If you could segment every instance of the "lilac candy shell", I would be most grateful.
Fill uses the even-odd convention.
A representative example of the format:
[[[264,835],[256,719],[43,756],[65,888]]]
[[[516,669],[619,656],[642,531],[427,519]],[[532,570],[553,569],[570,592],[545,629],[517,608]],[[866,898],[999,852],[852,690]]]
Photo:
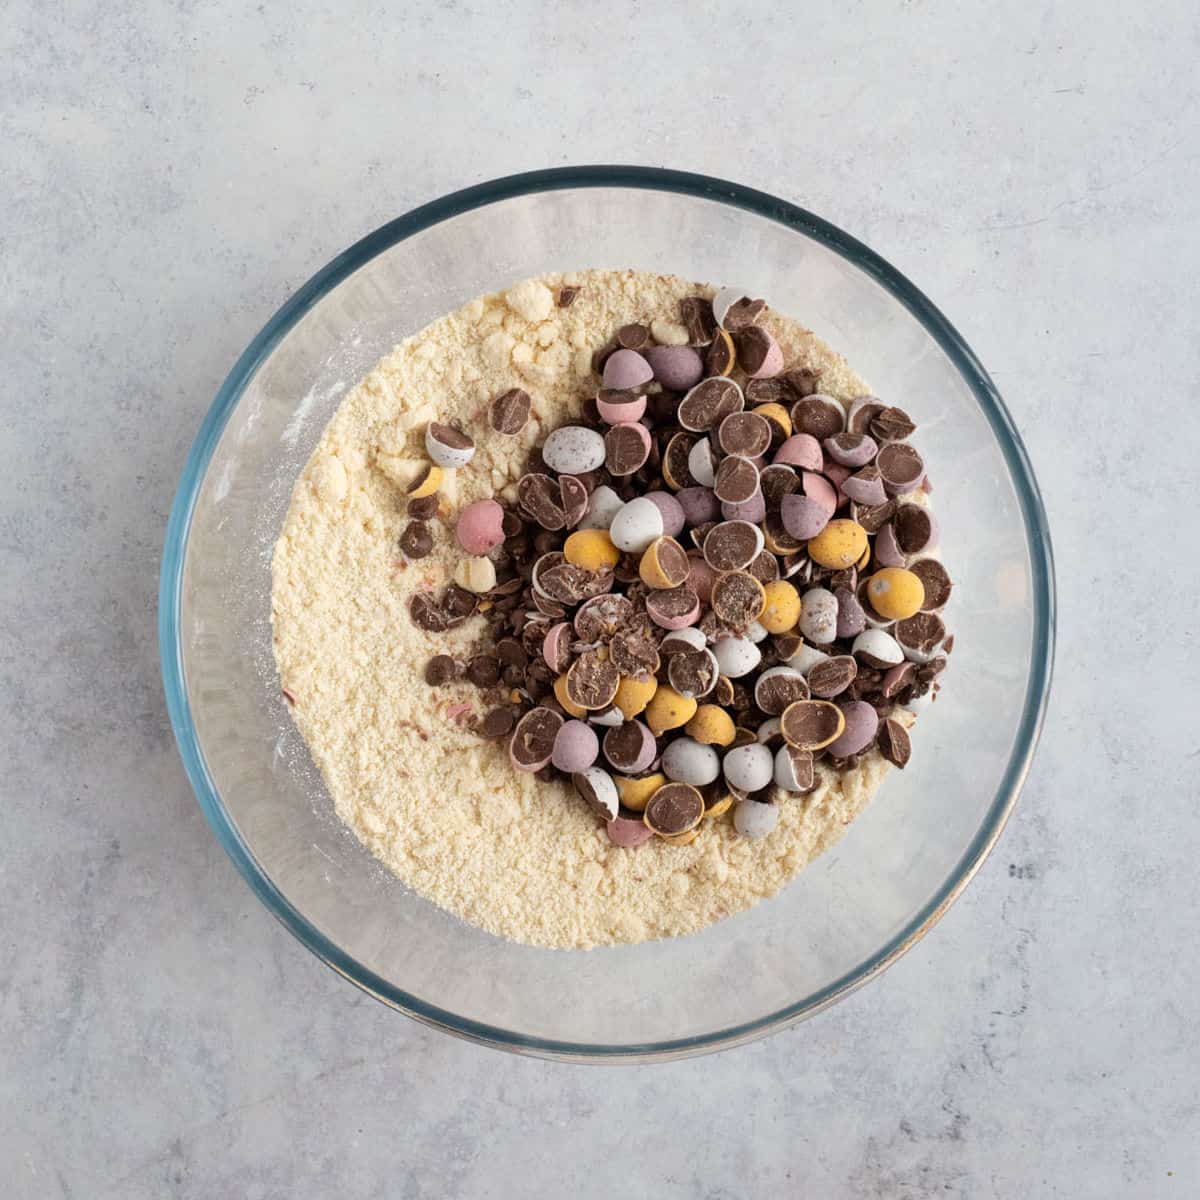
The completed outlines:
[[[824,440],[824,449],[832,460],[842,466],[856,469],[866,465],[873,459],[878,449],[877,445],[873,439],[864,434],[863,441],[852,450],[848,451],[841,449],[833,436]]]
[[[794,466],[804,470],[821,471],[823,464],[823,457],[820,445],[814,437],[805,433],[798,433],[787,438],[774,453],[772,463]]]
[[[586,722],[578,720],[567,720],[560,727],[554,741],[551,762],[557,768],[568,775],[582,772],[594,764],[599,754],[599,740],[594,730]]]
[[[482,499],[467,506],[462,512],[456,525],[456,537],[461,547],[471,556],[483,556],[498,546],[505,540],[502,525],[504,513],[502,506],[494,499]]]
[[[619,349],[609,356],[604,364],[603,381],[605,387],[616,390],[628,390],[650,382],[654,376],[654,372],[649,362],[638,352],[627,349]]]
[[[803,470],[801,474],[802,489],[804,495],[820,504],[831,518],[837,509],[839,501],[835,487],[825,476],[814,471]]]
[[[740,502],[722,502],[721,507],[722,516],[726,520],[739,520],[748,522],[756,525],[765,520],[766,514],[766,508],[765,499],[760,488],[750,499]]]
[[[655,378],[669,391],[685,391],[699,382],[703,375],[703,362],[698,352],[691,347],[657,346],[646,351],[645,357],[649,363]]]
[[[661,491],[654,491],[646,494],[645,498],[651,500],[662,514],[664,535],[676,538],[683,531],[686,521],[686,510],[677,498],[669,493]]]
[[[718,520],[721,512],[721,504],[710,487],[692,486],[681,489],[675,497],[682,509],[686,524],[694,526]]]
[[[843,485],[851,475],[851,469],[847,467],[832,461],[826,461],[824,473],[836,489],[838,508],[844,507],[850,499],[843,489]]]
[[[597,397],[596,401],[597,409],[602,420],[610,424],[626,423],[639,421],[645,413],[647,405],[647,399],[643,394],[621,402],[615,402]]]
[[[854,502],[865,505],[879,505],[885,503],[887,499],[886,491],[880,478],[870,478],[864,479],[856,474],[848,477],[840,486],[840,490]]]
[[[851,590],[843,587],[835,590],[835,597],[838,603],[836,634],[839,639],[855,637],[866,628],[866,617],[862,606]]]
[[[606,828],[610,841],[615,845],[622,848],[635,848],[641,846],[655,836],[643,821],[619,816],[607,822]]]
[[[839,706],[845,716],[845,727],[841,735],[826,748],[831,757],[839,758],[859,753],[869,745],[876,735],[878,727],[878,715],[871,705],[863,701],[849,701]]]
[[[815,499],[800,494],[787,494],[782,497],[780,513],[785,528],[792,537],[802,541],[806,541],[819,535],[829,522],[831,514],[826,505]]]
[[[548,667],[557,674],[561,669],[558,662],[559,652],[569,643],[574,634],[572,626],[569,622],[564,621],[554,625],[548,630],[543,640],[541,650],[542,657]]]
[[[904,567],[906,560],[898,545],[893,525],[890,521],[880,529],[876,536],[874,546],[874,558],[882,567]]]
[[[763,330],[769,339],[769,345],[766,357],[757,371],[751,373],[748,377],[752,379],[762,379],[771,378],[777,375],[782,371],[784,364],[784,359],[782,351],[775,339],[768,331]]]
[[[686,582],[696,593],[702,605],[710,604],[712,586],[716,578],[716,572],[699,553],[689,555],[690,565],[688,578]]]

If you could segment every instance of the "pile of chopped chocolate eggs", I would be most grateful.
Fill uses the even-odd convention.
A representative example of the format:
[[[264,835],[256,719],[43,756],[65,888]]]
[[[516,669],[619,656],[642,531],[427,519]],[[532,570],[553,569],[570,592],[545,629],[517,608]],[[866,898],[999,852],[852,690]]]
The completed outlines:
[[[464,679],[483,690],[489,707],[475,725],[480,737],[508,739],[511,765],[546,780],[565,778],[604,822],[613,843],[631,848],[655,837],[676,845],[695,839],[704,822],[730,812],[738,834],[757,839],[776,829],[780,805],[817,787],[821,767],[845,772],[874,747],[898,768],[909,760],[911,715],[935,697],[952,641],[939,614],[950,596],[951,580],[935,552],[938,538],[923,459],[909,440],[916,427],[904,411],[867,395],[846,404],[820,392],[817,372],[787,368],[780,346],[759,322],[766,306],[734,288],[690,298],[680,303],[690,345],[655,345],[645,324],[626,324],[593,358],[602,385],[581,399],[579,420],[550,431],[518,483],[516,504],[480,499],[459,513],[454,532],[465,556],[450,588],[414,595],[410,609],[417,626],[436,634],[482,613],[486,631],[469,659],[438,655],[425,668],[433,687]],[[429,554],[441,471],[469,465],[475,441],[459,428],[434,423],[425,434],[430,467],[408,490],[409,523],[400,540],[407,557]],[[489,436],[515,437],[530,418],[531,397],[515,388],[491,401]]]

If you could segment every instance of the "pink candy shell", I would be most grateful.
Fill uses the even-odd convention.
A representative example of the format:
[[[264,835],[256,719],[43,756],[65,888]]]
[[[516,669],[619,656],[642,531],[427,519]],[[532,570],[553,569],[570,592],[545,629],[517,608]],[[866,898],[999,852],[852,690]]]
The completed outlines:
[[[839,489],[857,503],[872,506],[884,504],[887,498],[886,491],[880,479],[863,479],[856,475],[852,475],[841,484]]]
[[[728,520],[742,520],[756,525],[765,520],[766,514],[766,507],[765,500],[761,489],[748,500],[741,502],[722,502],[721,508],[723,519]]]
[[[821,505],[831,517],[836,512],[839,502],[838,496],[833,484],[822,475],[814,471],[804,470],[801,474],[802,487],[804,495]]]
[[[905,567],[905,556],[900,550],[892,523],[889,522],[881,528],[876,536],[874,548],[874,558],[882,567]]]
[[[789,494],[782,497],[780,515],[785,528],[791,536],[801,541],[806,541],[819,535],[828,523],[830,518],[830,510],[820,501],[804,495]]]
[[[791,435],[775,451],[772,462],[797,467],[805,470],[821,472],[824,460],[820,445],[814,436],[804,433]]]
[[[561,725],[555,738],[551,759],[552,764],[566,774],[574,774],[583,771],[594,764],[599,754],[599,739],[590,725],[583,721],[569,719]]]
[[[641,395],[622,402],[614,402],[597,397],[596,404],[599,414],[604,421],[610,424],[626,423],[639,421],[646,411],[647,401],[645,396]]]
[[[484,499],[469,504],[459,516],[455,531],[458,542],[465,552],[474,556],[485,555],[505,541],[502,525],[504,510],[496,500]]]
[[[554,625],[547,632],[543,640],[541,650],[542,657],[548,667],[557,674],[562,669],[559,660],[559,654],[569,643],[574,633],[572,626],[569,622],[564,621]]]
[[[642,821],[618,816],[605,824],[610,841],[615,845],[622,848],[635,848],[644,844],[655,835]]]
[[[711,488],[700,486],[682,488],[675,498],[684,512],[686,523],[694,526],[718,520],[720,516],[720,504]]]
[[[706,605],[710,603],[712,586],[716,578],[716,572],[699,553],[689,554],[690,566],[687,583],[696,593],[702,605]]]
[[[619,349],[609,356],[604,364],[603,381],[605,387],[616,390],[627,390],[650,382],[654,376],[653,370],[645,358],[635,351],[627,349]]]
[[[653,622],[661,628],[672,630],[684,628],[693,625],[699,620],[701,609],[701,604],[698,598],[696,605],[685,613],[678,616],[664,617],[655,613],[648,604],[647,612]]]

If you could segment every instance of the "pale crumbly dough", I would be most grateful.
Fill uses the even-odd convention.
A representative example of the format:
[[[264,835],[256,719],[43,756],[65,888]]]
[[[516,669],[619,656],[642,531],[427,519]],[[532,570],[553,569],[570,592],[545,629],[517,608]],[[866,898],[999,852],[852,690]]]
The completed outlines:
[[[295,700],[292,711],[343,821],[404,882],[442,908],[499,936],[534,945],[567,949],[688,934],[772,895],[839,837],[876,791],[888,767],[876,750],[840,779],[826,770],[814,794],[783,799],[777,831],[757,842],[738,838],[728,817],[707,822],[689,846],[650,844],[632,851],[611,846],[603,826],[566,784],[543,784],[509,766],[505,743],[483,742],[463,725],[480,707],[480,693],[468,685],[432,689],[423,680],[423,666],[434,653],[465,654],[481,634],[481,617],[440,636],[420,632],[409,618],[408,599],[415,589],[444,587],[462,556],[452,534],[453,512],[468,502],[498,492],[511,497],[531,447],[562,420],[578,414],[580,398],[596,384],[589,371],[592,352],[628,321],[648,322],[662,343],[687,337],[674,321],[680,297],[713,290],[674,277],[624,271],[587,271],[532,280],[472,301],[401,344],[346,396],[297,482],[273,561],[272,617],[275,653],[283,686]],[[423,464],[423,430],[429,420],[459,420],[479,445],[471,466],[446,478],[443,521],[434,521],[435,549],[430,558],[405,566],[396,545],[406,520],[400,489]],[[847,401],[868,390],[843,359],[797,323],[770,311],[763,321],[780,342],[788,365],[820,368],[820,390]],[[516,439],[494,434],[486,422],[487,401],[514,385],[533,396],[535,417]],[[581,288],[573,304],[562,310],[553,301],[563,283]]]

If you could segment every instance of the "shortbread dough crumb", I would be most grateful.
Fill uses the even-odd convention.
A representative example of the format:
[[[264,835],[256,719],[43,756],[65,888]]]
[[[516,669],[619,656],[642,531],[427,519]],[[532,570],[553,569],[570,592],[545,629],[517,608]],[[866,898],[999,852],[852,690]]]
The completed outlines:
[[[700,836],[687,847],[652,843],[632,851],[612,846],[601,824],[565,783],[543,784],[509,766],[505,744],[484,742],[465,727],[481,706],[480,693],[468,684],[431,688],[423,681],[423,666],[435,653],[465,655],[483,631],[482,617],[442,635],[424,634],[410,619],[407,600],[415,590],[444,587],[463,559],[452,534],[456,509],[497,492],[510,498],[531,447],[578,409],[589,383],[591,353],[625,323],[643,322],[670,344],[686,335],[674,320],[681,297],[713,290],[675,277],[627,271],[584,271],[524,281],[501,293],[476,298],[402,343],[347,395],[298,479],[273,559],[272,617],[275,654],[283,686],[296,700],[291,712],[326,782],[339,816],[378,858],[416,892],[466,921],[504,938],[545,947],[587,947],[689,934],[771,896],[840,837],[880,784],[888,765],[874,749],[846,776],[821,770],[821,784],[811,796],[783,798],[778,829],[759,842],[738,838],[728,818],[704,822]],[[479,445],[471,466],[448,474],[431,556],[406,565],[396,543],[407,521],[401,489],[423,467],[423,428],[431,420],[458,420]],[[869,390],[843,359],[796,322],[770,311],[763,321],[779,341],[789,366],[821,369],[821,390],[846,401]],[[521,436],[507,439],[489,430],[487,400],[514,386],[534,396],[534,415]],[[569,307],[556,308],[557,290],[566,281],[581,290]]]

